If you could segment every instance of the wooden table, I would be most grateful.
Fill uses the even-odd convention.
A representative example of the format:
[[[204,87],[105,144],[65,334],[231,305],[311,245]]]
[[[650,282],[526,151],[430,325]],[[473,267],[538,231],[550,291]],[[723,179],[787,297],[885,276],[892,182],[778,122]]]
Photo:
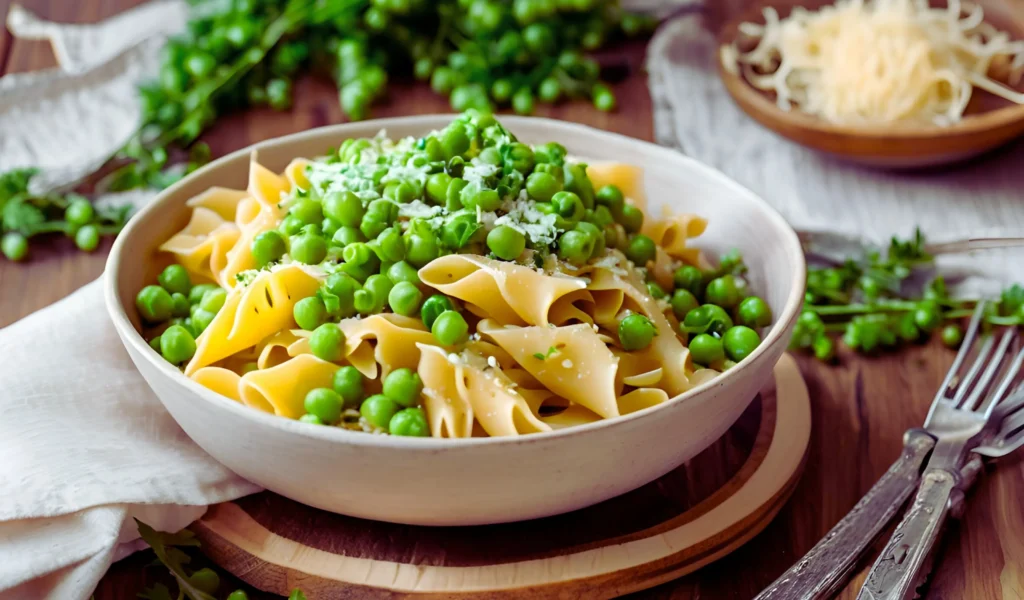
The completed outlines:
[[[875,358],[862,358],[843,353],[840,366],[827,366],[803,357],[800,365],[813,397],[814,429],[805,475],[789,504],[763,533],[728,557],[693,574],[634,597],[656,599],[751,598],[809,549],[832,525],[840,519],[885,470],[901,448],[901,432],[920,423],[953,355],[935,344]],[[1024,466],[1011,459],[985,475],[970,497],[963,524],[952,526],[929,588],[928,597],[948,599],[1024,599],[1024,511],[1020,510],[1024,486]],[[78,253],[67,240],[59,240],[51,249],[34,248],[32,260],[21,265],[0,260],[0,326],[4,326],[70,293],[101,274],[109,240],[93,254]],[[295,110],[285,114],[257,110],[225,119],[206,136],[216,155],[262,140],[298,130],[342,121],[332,85],[306,80],[298,85]],[[635,43],[624,54],[634,74],[615,88],[621,108],[609,116],[578,102],[540,110],[543,115],[579,122],[649,140],[653,137],[650,100],[641,70],[644,46]],[[137,0],[23,0],[26,6],[46,18],[86,22],[102,19],[141,2]],[[142,569],[152,558],[138,554],[114,566],[97,589],[96,599],[133,599],[146,583],[160,578],[158,569]],[[0,32],[0,73],[14,73],[53,66],[52,52],[43,44],[12,40],[6,29]],[[373,110],[378,117],[416,113],[449,112],[448,104],[421,85],[392,86],[389,102]],[[854,599],[864,571],[839,597]]]

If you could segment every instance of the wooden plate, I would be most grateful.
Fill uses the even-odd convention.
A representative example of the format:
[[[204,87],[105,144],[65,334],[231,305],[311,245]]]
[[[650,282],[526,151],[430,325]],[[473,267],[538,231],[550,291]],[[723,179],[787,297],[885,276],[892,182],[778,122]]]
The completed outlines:
[[[905,123],[871,126],[838,125],[798,111],[785,111],[778,107],[773,97],[749,85],[743,77],[727,71],[719,57],[719,73],[730,95],[747,114],[769,129],[799,144],[854,162],[870,166],[889,168],[917,168],[951,163],[973,157],[1000,146],[1024,134],[1024,105],[1015,104],[975,88],[964,119],[948,127]],[[764,23],[762,11],[765,6],[774,6],[782,18],[787,17],[795,4],[815,8],[831,3],[824,0],[797,1],[793,0],[759,0],[722,29],[719,39],[721,44],[729,44],[737,37],[739,24],[743,22]],[[980,0],[987,21],[1010,34],[1013,39],[1024,39],[1024,14],[1012,6],[1018,0]],[[1016,88],[1024,92],[1024,82]]]
[[[563,515],[519,523],[459,528],[420,527],[361,520],[313,509],[268,492],[212,507],[194,527],[206,554],[225,569],[261,590],[285,595],[296,586],[316,600],[351,598],[608,598],[643,589],[689,573],[729,553],[761,531],[779,511],[796,486],[809,442],[811,419],[807,389],[792,358],[785,354],[774,370],[774,377],[722,440],[676,470],[632,492],[591,507]]]

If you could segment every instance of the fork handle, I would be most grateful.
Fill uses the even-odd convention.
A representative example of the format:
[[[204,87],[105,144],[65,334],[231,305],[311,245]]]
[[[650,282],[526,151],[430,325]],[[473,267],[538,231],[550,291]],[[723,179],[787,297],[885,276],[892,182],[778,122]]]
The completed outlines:
[[[919,481],[922,465],[934,446],[935,440],[922,429],[911,429],[904,434],[904,447],[900,457],[841,521],[798,562],[758,595],[754,600],[814,600],[831,597],[844,585],[858,561],[909,498]]]
[[[928,574],[932,553],[948,514],[963,504],[963,493],[960,486],[960,474],[939,468],[928,468],[923,475],[920,487],[911,507],[895,530],[890,540],[872,567],[858,596],[857,600],[908,600],[916,597],[917,589]]]

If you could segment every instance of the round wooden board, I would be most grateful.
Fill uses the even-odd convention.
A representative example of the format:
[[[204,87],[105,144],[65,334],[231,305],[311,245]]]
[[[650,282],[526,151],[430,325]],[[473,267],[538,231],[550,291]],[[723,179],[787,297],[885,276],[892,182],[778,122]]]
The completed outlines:
[[[359,598],[609,598],[650,587],[689,573],[731,552],[765,528],[793,492],[801,472],[810,437],[811,415],[807,390],[793,359],[787,355],[776,366],[774,377],[725,436],[689,462],[633,492],[572,513],[525,522],[473,527],[421,527],[362,520],[314,509],[269,492],[265,492],[212,507],[194,527],[205,553],[220,566],[257,588],[282,595],[300,587],[311,600]]]

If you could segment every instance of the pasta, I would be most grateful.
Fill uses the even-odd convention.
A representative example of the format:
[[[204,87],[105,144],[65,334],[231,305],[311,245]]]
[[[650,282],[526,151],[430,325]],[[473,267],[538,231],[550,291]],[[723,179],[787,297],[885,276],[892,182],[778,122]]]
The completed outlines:
[[[448,438],[537,434],[615,418],[661,404],[716,376],[753,352],[772,316],[763,300],[746,292],[741,260],[715,268],[691,241],[704,233],[707,221],[695,215],[645,216],[641,169],[616,163],[590,166],[570,158],[558,143],[528,147],[487,115],[468,114],[420,140],[350,139],[337,151],[316,160],[295,159],[279,176],[252,160],[247,190],[212,189],[190,200],[191,221],[159,248],[177,261],[138,294],[137,307],[153,347],[197,383],[246,406],[283,417],[371,433]]]

